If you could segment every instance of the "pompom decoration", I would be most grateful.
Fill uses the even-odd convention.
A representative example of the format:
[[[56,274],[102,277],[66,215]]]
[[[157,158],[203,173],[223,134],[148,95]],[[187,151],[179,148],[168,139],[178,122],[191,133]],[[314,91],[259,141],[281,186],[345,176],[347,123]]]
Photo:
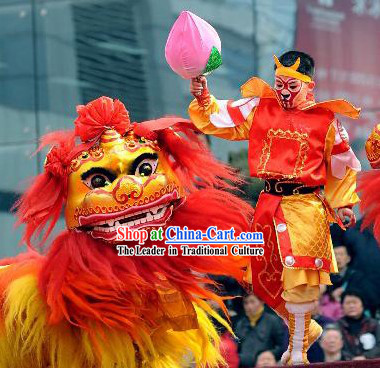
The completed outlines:
[[[48,153],[45,160],[44,166],[45,170],[52,174],[53,175],[59,177],[64,177],[67,173],[68,166],[67,166],[65,161],[62,156],[60,149],[56,146],[53,146]]]
[[[186,79],[190,79],[212,71],[219,67],[222,63],[221,52],[221,41],[215,29],[203,19],[188,11],[183,11],[175,22],[169,34],[165,49],[165,56],[168,63],[174,72]]]
[[[75,121],[75,135],[80,137],[83,142],[93,141],[98,139],[105,129],[115,129],[120,135],[124,135],[130,128],[130,121],[129,114],[124,105],[119,100],[115,100],[104,96],[92,101],[86,105],[81,105],[77,106],[78,117]]]

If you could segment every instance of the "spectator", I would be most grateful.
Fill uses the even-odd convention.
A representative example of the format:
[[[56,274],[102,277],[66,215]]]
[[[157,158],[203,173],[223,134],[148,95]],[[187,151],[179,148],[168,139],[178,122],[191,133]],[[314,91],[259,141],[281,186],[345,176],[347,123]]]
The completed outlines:
[[[363,300],[359,292],[355,291],[347,291],[342,297],[344,317],[338,321],[340,328],[342,332],[344,345],[343,350],[344,354],[348,357],[355,360],[364,359],[368,359],[380,357],[380,326],[377,320],[364,316],[364,307]]]
[[[285,329],[280,318],[276,316],[264,311],[264,304],[253,294],[246,295],[243,299],[244,315],[236,324],[235,331],[239,341],[238,348],[240,360],[240,367],[254,367],[259,354],[264,352],[269,351],[274,355],[276,360],[279,360],[282,352],[282,344],[284,337]]]
[[[320,345],[323,351],[324,356],[323,358],[323,362],[327,362],[344,361],[349,360],[342,351],[343,345],[343,337],[341,332],[338,326],[328,325],[322,335],[320,341]]]
[[[353,229],[351,228],[346,231],[342,231],[335,223],[331,228],[331,233],[334,245],[344,244],[348,250],[351,260],[349,267],[355,269],[363,275],[364,285],[364,289],[353,288],[356,290],[362,290],[366,292],[363,296],[366,306],[374,317],[376,316],[376,311],[380,306],[380,294],[378,291],[378,285],[380,285],[380,248],[373,235],[372,231],[368,229],[361,231],[362,220],[360,220]]]
[[[274,355],[271,351],[265,351],[258,355],[256,364],[255,368],[268,367],[273,367],[277,365],[276,359]]]
[[[319,314],[334,321],[334,322],[343,317],[343,311],[342,306],[340,302],[340,297],[338,301],[333,297],[330,290],[328,292],[326,285],[321,285],[321,296],[319,302]]]
[[[364,283],[365,279],[364,275],[349,265],[351,261],[351,257],[349,251],[344,243],[336,242],[334,244],[334,251],[338,267],[339,273],[331,275],[331,281],[333,285],[329,286],[327,290],[328,295],[331,295],[332,299],[339,303],[340,303],[342,295],[344,291],[352,289],[356,290],[360,290],[365,287]]]
[[[324,327],[330,325],[335,321],[330,318],[323,315],[322,316],[321,310],[321,306],[319,302],[318,301],[315,305],[315,309],[312,313],[312,317],[322,328],[326,328]],[[310,363],[323,362],[324,360],[324,355],[323,351],[321,347],[318,343],[314,343],[309,349],[307,355],[308,355],[308,359]]]

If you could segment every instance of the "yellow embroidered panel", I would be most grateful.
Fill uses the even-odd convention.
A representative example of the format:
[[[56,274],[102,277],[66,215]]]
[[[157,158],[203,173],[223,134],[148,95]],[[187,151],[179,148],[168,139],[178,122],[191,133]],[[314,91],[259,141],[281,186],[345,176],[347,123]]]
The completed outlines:
[[[313,194],[308,194],[304,195],[296,195],[282,198],[281,207],[284,214],[291,242],[292,251],[295,256],[307,256],[332,260],[331,241],[329,227],[329,222],[328,215],[321,200]]]

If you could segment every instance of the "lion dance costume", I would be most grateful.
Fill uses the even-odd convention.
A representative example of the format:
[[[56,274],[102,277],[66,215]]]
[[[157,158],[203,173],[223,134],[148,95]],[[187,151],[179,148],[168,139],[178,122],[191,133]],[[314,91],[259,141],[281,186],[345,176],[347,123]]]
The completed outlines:
[[[356,172],[360,170],[360,164],[349,145],[347,133],[335,116],[335,112],[354,119],[358,117],[359,110],[343,99],[316,103],[311,92],[301,109],[287,109],[282,106],[275,90],[262,80],[254,77],[244,84],[241,89],[242,99],[237,101],[217,99],[203,90],[203,95],[193,100],[189,107],[189,115],[194,123],[203,133],[229,140],[249,140],[248,159],[251,176],[265,179],[265,190],[261,193],[255,210],[253,230],[264,232],[264,257],[251,257],[251,271],[247,275],[247,281],[252,284],[253,292],[281,316],[289,328],[289,346],[282,358],[282,362],[289,365],[307,363],[307,349],[320,335],[323,329],[311,318],[314,302],[319,298],[319,284],[331,284],[328,272],[337,272],[329,229],[329,222],[341,222],[333,209],[351,207],[359,201],[356,192]],[[283,66],[275,56],[276,76],[289,77],[309,83],[312,78],[298,71],[300,58],[291,66]]]
[[[374,170],[363,173],[360,179],[358,191],[359,190],[361,194],[361,203],[360,207],[363,214],[362,228],[373,226],[374,235],[378,242],[380,242],[380,195],[379,191],[380,179],[380,124],[378,124],[372,131],[366,142],[365,147],[368,160],[371,166]]]
[[[219,318],[204,300],[212,299],[222,305],[220,298],[204,285],[211,283],[205,273],[229,275],[238,279],[242,277],[239,259],[232,257],[172,256],[118,256],[115,247],[116,226],[123,224],[135,229],[170,225],[205,230],[211,224],[227,230],[233,225],[237,231],[248,231],[252,208],[226,190],[233,187],[238,180],[231,169],[215,160],[191,127],[190,122],[179,118],[167,118],[132,124],[124,105],[107,97],[102,97],[79,108],[74,131],[53,132],[43,137],[41,147],[51,145],[42,173],[35,178],[17,204],[18,223],[26,225],[23,239],[28,245],[28,252],[4,261],[0,273],[1,305],[0,366],[23,368],[104,368],[151,368],[182,367],[187,356],[198,365],[214,367],[223,361],[218,351],[218,335],[209,317]],[[35,248],[35,239],[45,244],[64,207],[67,229],[56,237],[41,255]],[[145,247],[160,243],[147,240]]]

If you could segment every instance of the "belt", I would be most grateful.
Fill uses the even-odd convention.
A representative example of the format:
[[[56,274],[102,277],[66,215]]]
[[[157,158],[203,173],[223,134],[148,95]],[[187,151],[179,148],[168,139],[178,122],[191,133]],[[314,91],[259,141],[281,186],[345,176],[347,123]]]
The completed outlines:
[[[301,194],[309,194],[320,190],[323,186],[315,186],[311,187],[298,183],[292,183],[279,181],[277,180],[269,179],[265,181],[265,185],[264,192],[274,195],[283,196],[287,196]]]

